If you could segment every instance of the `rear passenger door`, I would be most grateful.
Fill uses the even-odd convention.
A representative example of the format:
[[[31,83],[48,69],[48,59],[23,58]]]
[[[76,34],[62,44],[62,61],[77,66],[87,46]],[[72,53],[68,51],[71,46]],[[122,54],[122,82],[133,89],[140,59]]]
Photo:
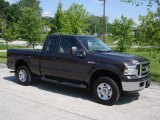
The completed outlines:
[[[55,65],[54,67],[56,56],[56,52],[55,52],[57,44],[57,43],[59,36],[51,36],[49,37],[48,37],[45,44],[41,55],[40,62],[40,70],[42,75],[46,77],[53,77],[54,75],[54,71]]]

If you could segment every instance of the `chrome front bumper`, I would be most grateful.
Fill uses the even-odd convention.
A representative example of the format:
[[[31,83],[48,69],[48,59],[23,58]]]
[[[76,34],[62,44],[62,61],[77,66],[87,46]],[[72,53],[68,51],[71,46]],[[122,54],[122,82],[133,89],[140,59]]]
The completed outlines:
[[[150,80],[151,82],[150,77],[149,79],[145,79],[147,80],[132,82],[134,81],[130,82],[126,81],[122,81],[122,85],[123,91],[137,91],[141,90],[145,88],[148,88],[150,85]]]

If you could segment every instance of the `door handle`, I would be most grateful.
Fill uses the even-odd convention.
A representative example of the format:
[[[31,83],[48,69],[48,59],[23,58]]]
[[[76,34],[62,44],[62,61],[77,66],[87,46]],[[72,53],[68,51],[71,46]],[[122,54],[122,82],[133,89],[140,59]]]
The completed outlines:
[[[56,59],[52,57],[48,58],[51,60],[55,60]]]

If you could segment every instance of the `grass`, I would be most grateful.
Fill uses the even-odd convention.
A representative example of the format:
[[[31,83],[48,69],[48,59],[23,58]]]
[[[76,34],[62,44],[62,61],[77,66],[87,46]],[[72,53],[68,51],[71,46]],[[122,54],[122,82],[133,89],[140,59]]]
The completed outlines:
[[[24,46],[19,46],[9,45],[8,48],[11,49],[16,49],[23,48],[27,48]],[[7,48],[7,46],[4,44],[0,43],[0,50],[6,50]]]
[[[0,63],[6,63],[6,59],[7,55],[6,52],[0,52]]]
[[[129,49],[126,53],[137,55],[144,57],[150,60],[151,66],[151,75],[152,81],[159,82],[160,82],[160,54],[157,53],[155,58],[154,59],[152,54],[154,54],[147,49],[137,50],[139,49]]]

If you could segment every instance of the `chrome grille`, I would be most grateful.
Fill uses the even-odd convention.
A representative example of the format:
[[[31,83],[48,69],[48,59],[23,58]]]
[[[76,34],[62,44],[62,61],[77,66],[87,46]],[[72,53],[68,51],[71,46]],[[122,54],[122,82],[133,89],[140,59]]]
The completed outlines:
[[[142,78],[148,75],[150,71],[150,63],[148,62],[139,62],[141,63],[137,63],[137,76],[141,78]]]

